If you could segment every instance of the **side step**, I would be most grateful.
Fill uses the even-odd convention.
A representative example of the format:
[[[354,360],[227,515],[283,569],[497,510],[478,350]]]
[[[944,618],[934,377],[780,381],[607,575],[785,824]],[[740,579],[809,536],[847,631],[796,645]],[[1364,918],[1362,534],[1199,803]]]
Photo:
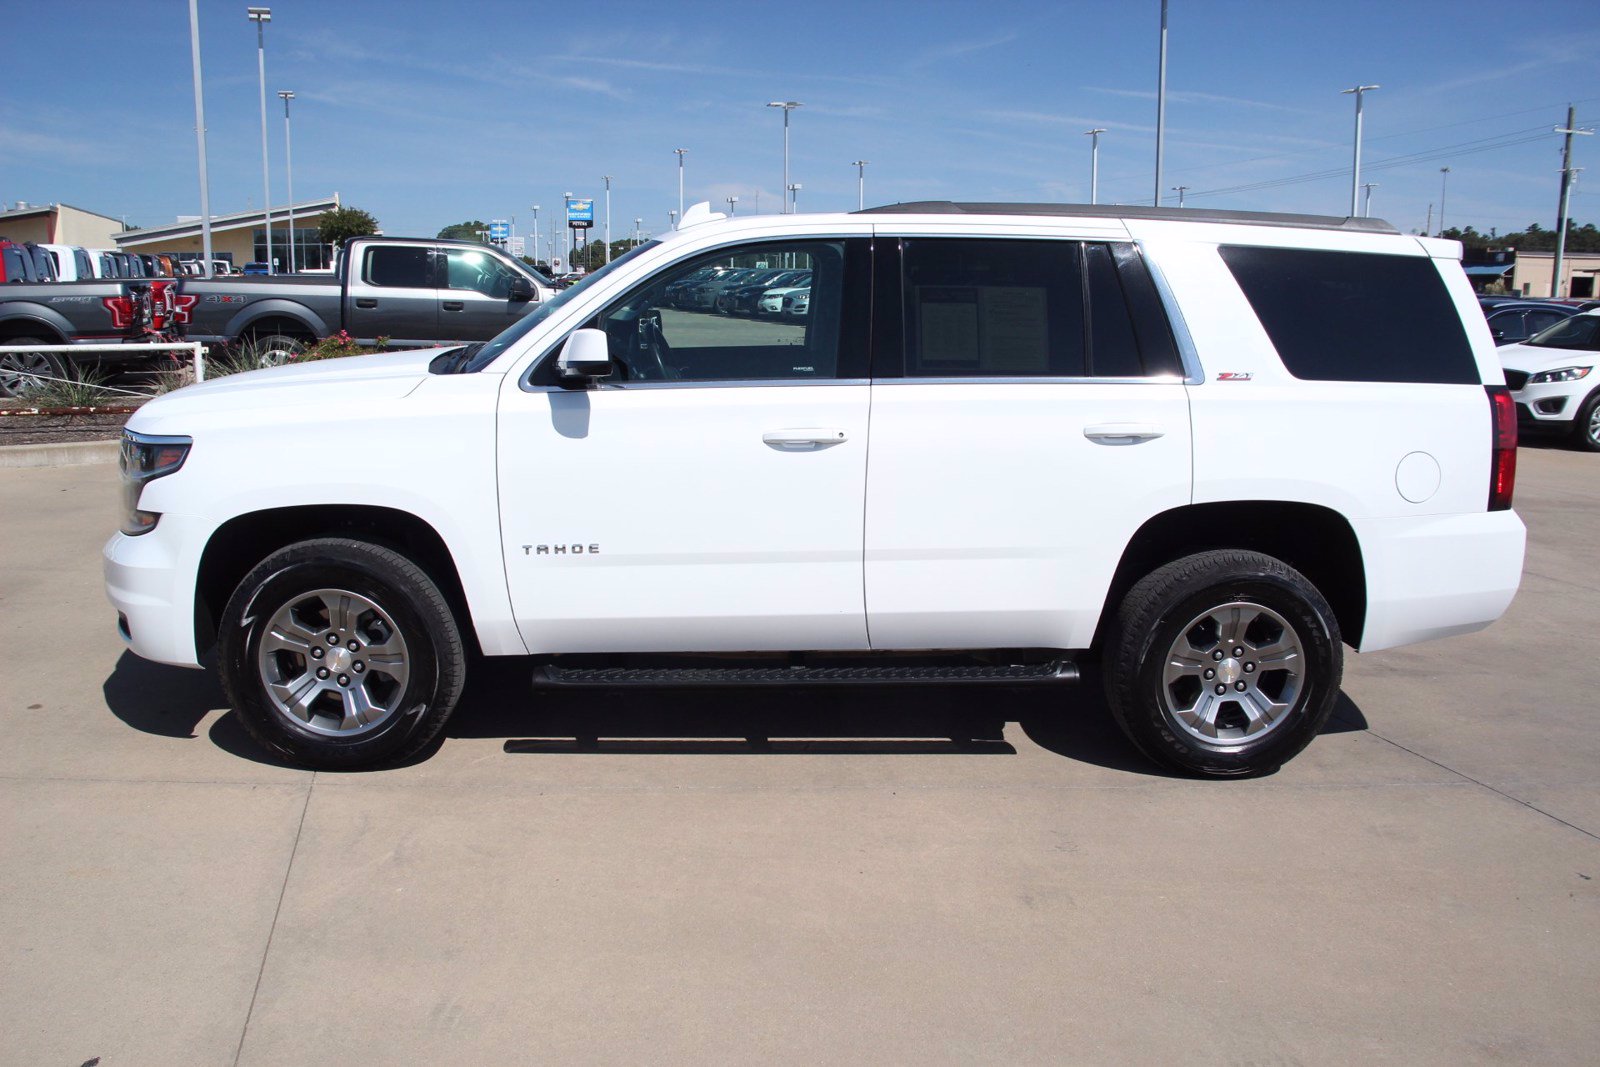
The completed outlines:
[[[1066,684],[1078,681],[1078,666],[1070,660],[1059,659],[1037,664],[993,665],[962,663],[944,665],[760,666],[706,666],[564,667],[551,663],[534,669],[533,684],[539,687],[716,687],[930,685],[979,684],[1014,686]]]

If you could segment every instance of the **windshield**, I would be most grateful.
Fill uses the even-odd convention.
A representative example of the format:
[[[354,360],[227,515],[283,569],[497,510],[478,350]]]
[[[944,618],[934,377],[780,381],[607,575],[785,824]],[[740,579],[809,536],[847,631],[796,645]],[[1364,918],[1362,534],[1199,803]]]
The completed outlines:
[[[1600,315],[1581,314],[1564,320],[1538,333],[1524,343],[1528,346],[1583,350],[1600,350]]]
[[[650,241],[640,245],[602,267],[584,276],[582,280],[556,294],[537,309],[527,314],[481,347],[460,369],[460,373],[473,373],[489,365],[512,345],[548,318],[558,309],[586,290],[595,282],[642,253],[659,245],[660,241]]]

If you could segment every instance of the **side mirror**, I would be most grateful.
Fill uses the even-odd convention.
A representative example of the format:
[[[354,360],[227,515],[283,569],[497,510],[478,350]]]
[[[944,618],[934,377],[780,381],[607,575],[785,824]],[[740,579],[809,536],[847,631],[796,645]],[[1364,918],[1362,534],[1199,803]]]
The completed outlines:
[[[612,370],[608,339],[604,331],[590,328],[583,328],[574,331],[567,339],[557,357],[557,375],[564,380],[601,378],[609,375]]]
[[[522,277],[513,277],[509,284],[508,299],[515,302],[527,302],[533,299],[535,292],[531,281]]]

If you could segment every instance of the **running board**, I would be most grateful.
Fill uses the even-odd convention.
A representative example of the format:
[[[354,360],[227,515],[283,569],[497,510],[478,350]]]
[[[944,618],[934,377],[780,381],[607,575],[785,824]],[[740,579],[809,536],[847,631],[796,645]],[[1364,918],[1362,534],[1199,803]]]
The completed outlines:
[[[1010,665],[955,664],[930,666],[875,665],[867,666],[591,667],[565,667],[547,663],[534,670],[533,684],[538,687],[717,687],[929,685],[979,684],[1013,686],[1065,684],[1077,682],[1079,675],[1077,664],[1060,659],[1038,664]]]

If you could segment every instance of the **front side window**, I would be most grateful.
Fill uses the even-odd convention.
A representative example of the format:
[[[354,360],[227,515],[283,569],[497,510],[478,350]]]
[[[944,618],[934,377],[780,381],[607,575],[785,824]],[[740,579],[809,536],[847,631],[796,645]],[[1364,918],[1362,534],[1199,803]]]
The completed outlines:
[[[1575,350],[1600,350],[1600,315],[1583,314],[1568,318],[1561,322],[1544,330],[1525,342],[1531,346]]]
[[[858,300],[864,305],[867,296],[864,278],[854,280],[856,297],[847,296],[847,241],[795,241],[743,246],[694,259],[658,274],[607,308],[589,324],[607,332],[615,370],[608,382],[828,379],[840,376],[842,324]],[[811,271],[807,301],[788,301],[778,313],[758,317],[731,315],[728,299],[735,290],[777,269]],[[858,329],[843,343],[852,353],[865,350],[864,331]],[[856,254],[866,255],[864,244]]]
[[[399,288],[433,288],[432,275],[432,250],[426,247],[416,246],[379,246],[367,248],[362,276],[370,285]]]
[[[488,252],[475,249],[450,248],[445,251],[447,280],[446,287],[450,289],[473,291],[497,299],[508,299],[512,280],[519,276],[513,269]]]

